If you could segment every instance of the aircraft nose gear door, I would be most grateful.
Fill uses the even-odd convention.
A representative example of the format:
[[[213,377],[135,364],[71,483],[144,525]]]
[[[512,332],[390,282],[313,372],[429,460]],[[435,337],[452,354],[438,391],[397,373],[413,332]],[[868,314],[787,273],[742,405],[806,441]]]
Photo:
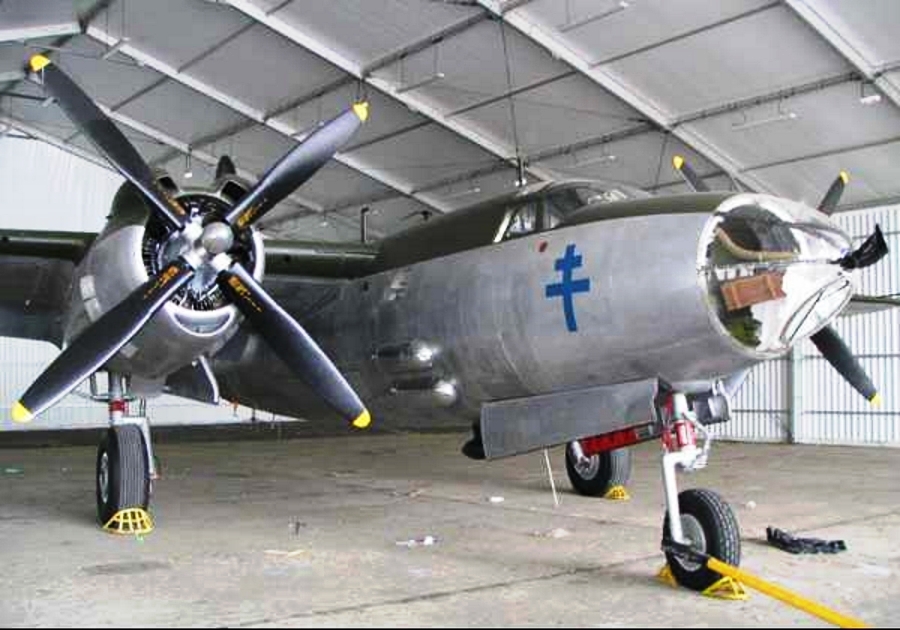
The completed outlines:
[[[708,490],[691,489],[678,493],[676,475],[677,468],[690,472],[706,466],[711,440],[711,436],[689,408],[686,396],[683,392],[671,392],[661,403],[657,402],[657,413],[661,419],[663,452],[662,470],[667,511],[663,526],[663,549],[668,548],[670,541],[686,545],[735,567],[740,563],[740,533],[736,519],[729,505],[717,494]],[[666,551],[666,556],[670,571],[679,584],[698,591],[704,591],[722,579],[721,575],[707,568],[705,564],[692,562]],[[703,439],[702,447],[697,445],[697,434]]]

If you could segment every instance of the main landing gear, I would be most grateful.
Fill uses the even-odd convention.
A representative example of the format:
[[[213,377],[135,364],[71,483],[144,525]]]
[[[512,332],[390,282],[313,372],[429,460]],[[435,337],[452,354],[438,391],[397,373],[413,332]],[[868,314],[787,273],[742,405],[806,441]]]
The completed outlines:
[[[127,380],[117,373],[108,373],[108,392],[104,394],[98,393],[96,375],[91,377],[91,398],[108,403],[110,427],[98,447],[96,466],[96,496],[98,520],[103,529],[115,533],[147,533],[154,528],[147,509],[156,472],[150,438],[148,418],[143,414],[130,416],[127,405],[133,400],[127,394]]]
[[[569,479],[575,491],[584,496],[616,498],[625,496],[625,487],[630,478],[632,469],[631,451],[627,448],[597,451],[593,441],[598,438],[588,438],[571,442],[567,445],[565,453],[566,468]]]

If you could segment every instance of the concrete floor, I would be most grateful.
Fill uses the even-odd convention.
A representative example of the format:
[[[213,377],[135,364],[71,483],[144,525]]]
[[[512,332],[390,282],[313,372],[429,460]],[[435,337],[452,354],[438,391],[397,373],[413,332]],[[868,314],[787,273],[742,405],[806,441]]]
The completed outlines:
[[[463,434],[432,434],[270,441],[161,444],[157,452],[164,467],[151,505],[157,530],[143,538],[105,534],[94,523],[94,447],[0,449],[0,550],[3,554],[0,623],[4,626],[334,626],[732,626],[829,626],[824,622],[753,590],[745,602],[715,600],[665,585],[654,576],[663,563],[659,545],[663,506],[656,443],[637,447],[630,502],[580,498],[569,489],[560,448],[550,451],[561,504],[555,507],[540,453],[490,463],[470,461],[459,454]],[[742,528],[744,568],[871,625],[896,626],[900,621],[900,450],[716,443],[708,469],[682,478],[682,487],[701,486],[719,491],[732,504]],[[803,536],[845,540],[848,550],[836,555],[791,555],[764,542],[767,524]],[[435,536],[436,545],[407,548],[396,541]]]

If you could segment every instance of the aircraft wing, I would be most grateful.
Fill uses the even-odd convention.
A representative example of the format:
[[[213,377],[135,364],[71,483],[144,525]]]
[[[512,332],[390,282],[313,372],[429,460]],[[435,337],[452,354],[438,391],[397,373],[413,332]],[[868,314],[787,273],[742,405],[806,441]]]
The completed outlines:
[[[850,316],[875,312],[891,308],[900,307],[900,296],[876,296],[854,295],[846,308],[842,311],[841,316]]]
[[[49,341],[61,348],[63,330],[64,312],[74,271],[96,238],[97,233],[24,230],[0,230],[0,336]],[[268,240],[266,244],[266,274],[330,278],[351,278],[364,274],[378,254],[376,245],[351,243],[327,243],[310,241]]]
[[[368,274],[372,268],[379,249],[376,244],[350,243],[333,243],[317,241],[280,240],[266,239],[264,242],[266,255],[265,270],[266,275],[283,275],[328,278],[353,278]]]
[[[58,346],[62,343],[63,312],[74,270],[97,235],[92,233],[8,230],[0,230],[0,336],[4,336],[48,341]]]

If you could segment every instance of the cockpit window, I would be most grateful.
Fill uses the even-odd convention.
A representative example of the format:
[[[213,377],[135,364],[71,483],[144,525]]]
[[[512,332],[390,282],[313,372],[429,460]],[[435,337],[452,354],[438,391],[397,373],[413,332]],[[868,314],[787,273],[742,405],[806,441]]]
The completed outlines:
[[[583,207],[595,204],[626,200],[634,197],[616,187],[604,187],[586,184],[558,186],[541,195],[533,197],[527,202],[512,208],[507,212],[495,238],[496,242],[552,229],[563,223],[568,216]]]
[[[522,206],[515,210],[511,218],[506,234],[507,238],[533,233],[537,228],[537,210],[535,205],[531,204]]]
[[[627,200],[630,196],[615,188],[603,189],[598,187],[582,186],[573,186],[552,191],[546,195],[545,200],[547,207],[553,209],[564,217],[585,206],[593,204]]]

